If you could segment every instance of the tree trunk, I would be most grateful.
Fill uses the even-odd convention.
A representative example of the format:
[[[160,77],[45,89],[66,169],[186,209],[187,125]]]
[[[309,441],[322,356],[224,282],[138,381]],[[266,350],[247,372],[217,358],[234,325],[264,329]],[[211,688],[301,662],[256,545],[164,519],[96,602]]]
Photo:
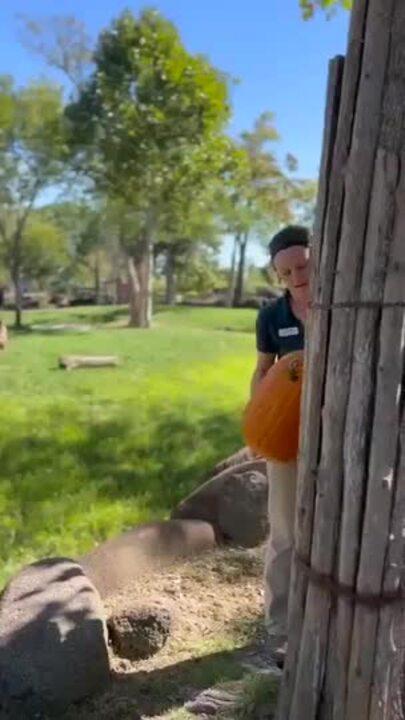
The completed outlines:
[[[100,263],[100,259],[99,254],[96,250],[94,265],[94,289],[97,306],[100,304],[101,290],[101,282]]]
[[[233,306],[236,307],[240,306],[243,300],[244,292],[245,271],[246,259],[246,252],[249,238],[249,234],[245,232],[242,237],[239,238],[239,254],[236,283],[233,302]]]
[[[138,273],[136,260],[133,257],[129,256],[127,261],[128,265],[129,300],[129,306],[130,318],[129,325],[132,327],[142,327],[141,321],[142,321],[141,299],[140,284]]]
[[[15,299],[15,328],[22,328],[23,295],[20,271],[19,267],[15,267],[13,273],[12,279],[13,283]]]
[[[153,247],[152,239],[149,236],[146,241],[146,246],[143,265],[143,284],[144,290],[143,294],[145,309],[145,327],[149,328],[151,326],[153,309],[153,274],[154,270]]]
[[[173,251],[173,248],[169,246],[166,251],[165,277],[166,281],[166,295],[165,299],[167,305],[172,306],[176,306],[176,283],[175,260],[175,255]]]
[[[23,293],[22,289],[21,266],[21,259],[22,229],[17,228],[13,237],[13,250],[11,270],[11,277],[14,289],[15,301],[15,328],[22,328]]]
[[[236,266],[237,256],[238,250],[240,246],[240,233],[235,234],[233,241],[233,246],[231,258],[230,273],[229,281],[226,304],[227,307],[233,307],[235,299],[236,277]]]
[[[136,256],[128,258],[128,272],[130,296],[130,326],[140,328],[149,328],[151,324],[152,312],[152,295],[153,273],[153,249],[151,239],[147,237],[141,242]]]
[[[318,204],[313,302],[307,326],[306,377],[302,409],[295,548],[289,614],[289,646],[278,711],[279,720],[314,720],[388,720],[403,717],[403,602],[398,602],[405,585],[404,485],[405,311],[405,75],[405,5],[403,0],[354,0],[348,51],[344,72],[333,160],[327,175],[320,183],[323,195]]]

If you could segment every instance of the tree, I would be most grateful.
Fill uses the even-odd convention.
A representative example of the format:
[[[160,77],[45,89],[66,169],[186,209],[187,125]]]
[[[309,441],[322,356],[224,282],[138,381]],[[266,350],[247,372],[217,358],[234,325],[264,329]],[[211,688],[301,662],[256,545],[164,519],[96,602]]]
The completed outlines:
[[[175,305],[178,279],[184,285],[190,285],[186,278],[188,268],[191,276],[200,278],[204,275],[211,274],[211,253],[219,247],[220,228],[211,204],[205,205],[203,201],[198,199],[194,202],[190,202],[187,208],[178,208],[174,211],[171,222],[164,226],[164,232],[158,249],[164,252],[165,258],[166,304]]]
[[[35,280],[40,283],[63,270],[68,260],[65,235],[57,225],[42,217],[40,212],[31,215],[26,225],[23,235],[24,254],[22,260],[22,277],[26,280]]]
[[[47,207],[42,211],[65,233],[69,260],[62,278],[67,285],[78,279],[92,282],[96,299],[100,299],[103,274],[112,270],[114,252],[117,247],[115,240],[116,236],[111,226],[108,207],[102,198],[96,198],[93,193],[89,196],[81,198],[80,201],[56,203]]]
[[[131,325],[148,327],[150,323],[153,258],[153,245],[158,234],[164,198],[173,185],[173,176],[187,175],[197,155],[203,163],[204,149],[212,138],[219,133],[229,114],[226,80],[205,58],[188,54],[174,26],[155,11],[147,10],[136,19],[130,12],[125,12],[100,36],[94,58],[95,70],[81,91],[78,101],[70,106],[68,114],[73,126],[72,134],[78,153],[99,189],[134,210],[137,220],[131,244],[126,243],[129,273],[132,291]]]
[[[28,235],[25,228],[41,194],[60,179],[64,171],[67,151],[61,93],[58,88],[43,82],[31,84],[21,89],[15,87],[11,78],[0,77],[0,251],[7,260],[7,266],[15,291],[16,317],[16,325],[21,326],[22,292],[21,282]]]
[[[194,245],[189,248],[189,253],[179,257],[176,269],[177,273],[176,277],[179,291],[187,293],[194,293],[199,294],[212,292],[218,285],[222,285],[223,281],[216,254],[216,251],[203,244],[201,245]]]
[[[227,231],[233,233],[234,239],[230,277],[229,304],[238,305],[242,302],[244,286],[246,258],[249,241],[254,236],[268,236],[269,232],[279,224],[288,221],[291,216],[291,206],[296,186],[280,166],[272,149],[272,144],[278,140],[278,135],[274,125],[274,119],[272,113],[266,112],[261,115],[256,122],[252,131],[243,133],[239,142],[240,160],[225,192],[223,207],[223,215]],[[293,158],[288,156],[288,166],[292,168]]]
[[[334,11],[337,7],[341,7],[347,10],[351,9],[354,0],[300,0],[300,6],[302,10],[303,16],[306,20],[312,17],[317,9],[321,8],[329,12]]]
[[[318,188],[318,182],[314,180],[308,180],[304,179],[295,183],[295,196],[293,200],[292,210],[294,221],[307,227],[312,228],[314,224],[315,218],[316,204]]]
[[[20,14],[21,27],[20,32],[20,38],[22,43],[29,51],[42,57],[49,66],[61,71],[77,91],[81,86],[90,72],[92,61],[91,41],[84,25],[73,16],[53,16],[41,22]]]
[[[41,211],[34,211],[28,218],[21,235],[21,245],[23,249],[20,266],[20,273],[21,283],[34,281],[37,285],[42,286],[44,282],[62,273],[68,261],[66,238],[64,234],[58,226],[43,215]],[[1,242],[0,247],[0,265],[4,268],[6,275],[10,276],[12,272],[15,258],[14,254],[15,248],[12,242]],[[7,227],[12,218],[4,222]]]
[[[109,239],[108,232],[106,226],[106,215],[101,208],[94,207],[88,209],[86,221],[81,233],[79,237],[79,241],[75,249],[78,262],[88,268],[93,276],[94,290],[97,304],[100,302],[101,288],[101,275],[104,262],[107,243]]]
[[[201,146],[194,149],[190,154],[187,168],[181,167],[175,172],[163,198],[158,248],[165,253],[166,299],[169,304],[174,304],[175,300],[177,275],[180,271],[183,278],[188,264],[194,262],[197,256],[200,268],[202,258],[210,264],[210,251],[219,248],[221,232],[218,209],[219,189],[225,181],[234,160],[234,150],[232,141],[225,136],[219,135],[212,138]]]

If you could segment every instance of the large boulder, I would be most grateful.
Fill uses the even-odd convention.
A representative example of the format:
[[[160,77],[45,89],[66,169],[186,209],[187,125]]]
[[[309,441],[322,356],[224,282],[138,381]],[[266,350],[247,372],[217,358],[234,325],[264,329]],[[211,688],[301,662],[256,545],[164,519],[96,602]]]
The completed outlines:
[[[11,580],[0,598],[0,716],[18,719],[40,717],[42,713],[59,714],[70,704],[88,697],[97,692],[105,690],[110,678],[106,628],[103,609],[99,595],[78,564],[68,558],[54,558],[43,560],[28,566]]]
[[[268,493],[268,485],[265,462],[261,458],[229,467],[205,483],[184,500],[178,506],[172,513],[172,518],[191,518],[203,520],[210,523],[216,528],[217,534],[223,540],[242,547],[253,547],[264,541],[268,533],[267,505]]]
[[[158,569],[174,560],[189,557],[216,547],[216,536],[212,524],[196,519],[178,519],[144,524],[104,542],[91,552],[81,557],[79,561],[87,576],[91,579],[103,598],[110,596],[139,579],[142,575]]]

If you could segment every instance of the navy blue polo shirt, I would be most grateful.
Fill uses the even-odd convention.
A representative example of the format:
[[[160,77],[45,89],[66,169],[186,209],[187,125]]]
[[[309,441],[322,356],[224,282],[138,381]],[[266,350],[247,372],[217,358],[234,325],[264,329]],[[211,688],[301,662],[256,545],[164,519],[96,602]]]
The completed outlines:
[[[293,314],[290,303],[290,297],[288,291],[280,297],[271,301],[266,305],[260,309],[257,317],[256,328],[257,351],[264,353],[277,355],[279,358],[288,353],[304,349],[304,327],[301,321]]]

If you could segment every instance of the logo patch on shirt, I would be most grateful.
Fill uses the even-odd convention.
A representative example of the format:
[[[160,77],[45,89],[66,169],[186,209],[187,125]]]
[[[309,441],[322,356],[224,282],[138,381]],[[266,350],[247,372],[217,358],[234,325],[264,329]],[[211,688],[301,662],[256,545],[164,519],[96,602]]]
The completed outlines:
[[[299,328],[297,327],[288,327],[286,328],[279,328],[278,333],[279,337],[284,337],[282,338],[288,337],[295,336],[299,335]]]

